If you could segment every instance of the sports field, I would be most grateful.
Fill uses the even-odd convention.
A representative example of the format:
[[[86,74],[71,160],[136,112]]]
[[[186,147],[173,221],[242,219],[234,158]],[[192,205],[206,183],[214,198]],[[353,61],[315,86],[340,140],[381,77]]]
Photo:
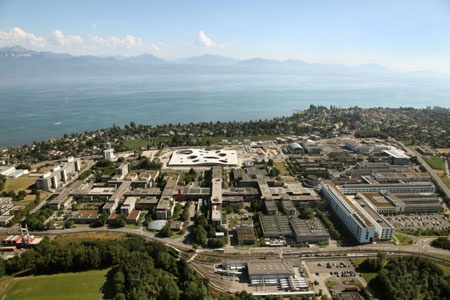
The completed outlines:
[[[101,289],[106,280],[106,276],[108,270],[99,270],[76,273],[66,273],[51,275],[34,276],[24,277],[5,277],[0,280],[0,299],[17,300],[23,299],[32,300],[75,300],[82,299],[99,300],[103,299],[103,295]]]

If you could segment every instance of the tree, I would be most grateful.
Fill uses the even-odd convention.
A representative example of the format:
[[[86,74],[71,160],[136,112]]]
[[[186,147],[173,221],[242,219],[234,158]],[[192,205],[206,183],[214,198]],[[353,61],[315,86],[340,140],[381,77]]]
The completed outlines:
[[[314,218],[314,211],[309,207],[302,207],[300,213],[301,211],[300,217],[303,219],[310,219]]]
[[[190,281],[184,291],[182,299],[189,300],[202,300],[207,298],[208,292],[204,284],[200,284],[200,285],[196,282],[194,281]]]
[[[202,226],[195,226],[192,230],[192,238],[194,242],[198,244],[203,246],[206,245],[208,239],[207,237],[207,233],[204,227]]]
[[[20,190],[17,195],[17,199],[18,201],[22,200],[27,196],[27,192],[23,190]]]
[[[117,217],[116,222],[116,223],[118,227],[122,227],[126,226],[127,222],[127,219],[125,215],[123,214],[121,214]]]
[[[105,214],[100,215],[95,222],[91,223],[90,227],[101,227],[105,225],[108,219],[108,215],[104,213]]]
[[[160,231],[159,233],[161,236],[162,237],[170,237],[174,234],[173,233],[170,228],[170,221],[168,221],[165,225]]]
[[[69,228],[69,229],[74,227],[74,221],[70,220],[66,220],[64,224],[65,228]]]
[[[222,248],[225,244],[226,243],[222,240],[224,239],[216,238],[210,238],[208,241],[208,247],[213,248]]]

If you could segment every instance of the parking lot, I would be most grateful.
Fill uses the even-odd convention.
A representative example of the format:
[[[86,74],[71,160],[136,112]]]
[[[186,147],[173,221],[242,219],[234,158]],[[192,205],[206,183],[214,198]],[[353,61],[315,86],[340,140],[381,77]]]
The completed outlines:
[[[446,217],[440,214],[421,214],[419,215],[407,215],[387,216],[386,218],[390,223],[392,225],[397,229],[411,230],[420,229],[437,229],[435,230],[444,229],[450,227],[450,223],[448,221]]]
[[[339,293],[352,286],[365,286],[367,285],[364,279],[360,273],[356,272],[355,268],[351,260],[347,259],[343,259],[339,260],[309,261],[305,262],[309,273],[309,277],[310,281],[314,282],[314,280],[318,280],[320,289],[326,289],[326,282],[331,283],[335,292]]]

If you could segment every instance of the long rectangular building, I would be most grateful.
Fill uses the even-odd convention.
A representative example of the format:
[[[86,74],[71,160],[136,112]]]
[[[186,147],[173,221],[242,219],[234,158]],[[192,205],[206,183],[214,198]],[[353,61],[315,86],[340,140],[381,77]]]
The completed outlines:
[[[372,193],[377,192],[388,191],[392,193],[435,193],[435,185],[431,182],[412,182],[410,183],[389,183],[379,184],[375,183],[357,184],[343,184],[338,186],[339,190],[344,194],[355,194],[363,192],[364,193]]]
[[[439,199],[436,194],[419,193],[403,194],[395,194],[388,192],[381,192],[379,193],[358,193],[357,198],[361,199],[366,204],[379,213],[385,214],[404,213],[430,213],[442,211],[442,206]]]
[[[394,231],[394,227],[381,215],[378,212],[367,205],[361,200],[356,200],[357,204],[362,208],[359,210],[371,223],[375,229],[377,239],[382,240],[391,240]]]
[[[322,195],[326,198],[330,205],[330,206],[336,214],[348,229],[359,243],[372,243],[375,237],[375,228],[371,223],[359,210],[355,204],[349,199],[330,181],[324,181],[320,184]]]
[[[81,170],[81,162],[79,158],[76,159],[72,157],[69,157],[66,162],[60,165],[55,165],[51,171],[44,173],[41,177],[37,179],[36,183],[36,187],[40,189],[47,190],[57,189],[62,185],[61,182],[64,183],[71,179],[78,172]]]

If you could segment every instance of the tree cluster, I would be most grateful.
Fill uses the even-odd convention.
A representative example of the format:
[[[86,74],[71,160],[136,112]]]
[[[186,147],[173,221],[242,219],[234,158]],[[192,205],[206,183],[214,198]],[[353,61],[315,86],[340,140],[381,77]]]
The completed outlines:
[[[0,190],[3,190],[5,185],[6,179],[7,179],[4,175],[0,175]]]
[[[428,299],[438,300],[443,299],[447,299],[450,294],[450,276],[444,276],[443,271],[433,263],[428,260],[418,257],[404,257],[400,258],[394,258],[390,259],[386,266],[379,271],[377,277],[370,283],[376,292],[376,294],[380,299],[395,300]]]
[[[431,246],[438,248],[447,249],[445,250],[450,250],[450,241],[448,237],[439,237],[431,242]]]
[[[139,159],[137,164],[135,168],[137,169],[148,170],[160,170],[162,166],[162,163],[157,159],[150,161],[150,159],[144,156],[141,156]]]
[[[339,239],[341,236],[339,232],[334,225],[327,216],[320,211],[321,210],[316,210],[316,214],[322,222],[327,228],[329,232],[331,238],[335,239]]]
[[[188,173],[184,173],[183,176],[184,181],[186,185],[187,185],[192,182],[196,181],[197,177],[197,174],[193,168],[191,167]]]
[[[53,211],[49,208],[45,208],[38,211],[32,214],[27,215],[26,218],[25,222],[27,225],[29,230],[34,231],[40,231],[49,229],[50,224],[46,223],[48,218],[53,215]]]
[[[221,238],[215,238],[216,231],[220,231],[226,233],[226,229],[222,227],[216,227],[211,224],[209,224],[207,218],[202,214],[196,214],[194,218],[194,226],[192,227],[191,236],[194,243],[201,246],[207,246],[213,248],[220,248],[225,245],[225,241]]]

